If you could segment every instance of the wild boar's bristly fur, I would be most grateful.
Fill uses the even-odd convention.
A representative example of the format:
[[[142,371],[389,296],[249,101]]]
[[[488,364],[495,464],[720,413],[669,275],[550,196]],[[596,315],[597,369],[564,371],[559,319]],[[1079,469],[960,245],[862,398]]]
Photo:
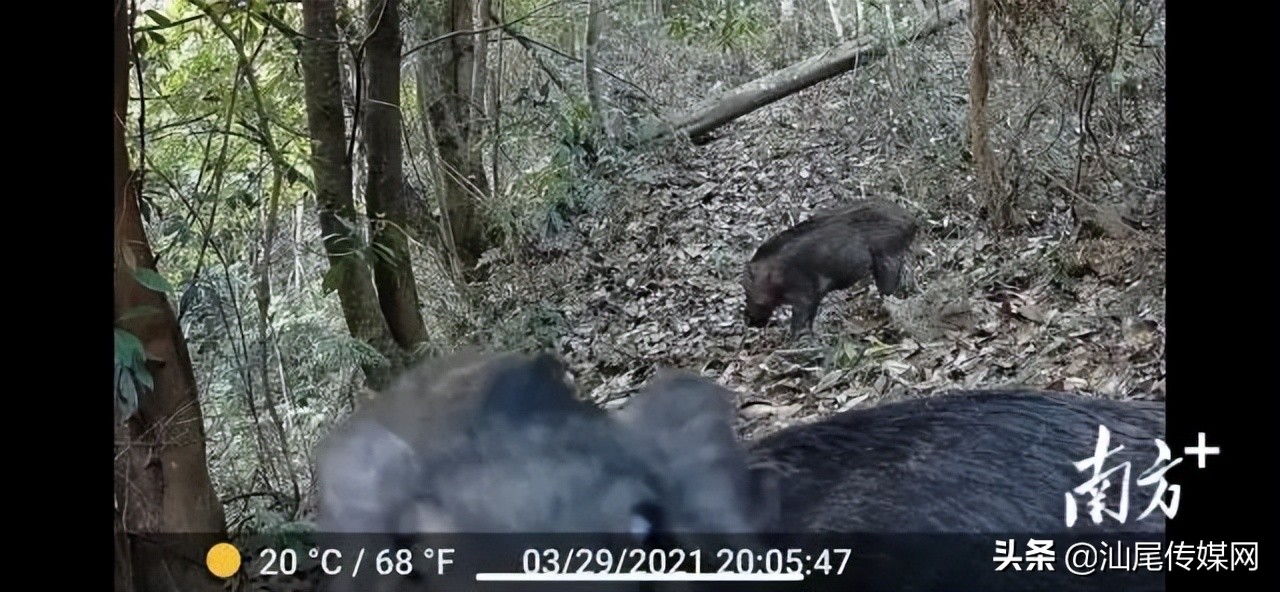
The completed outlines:
[[[849,288],[870,276],[883,296],[898,293],[903,262],[918,231],[918,224],[904,208],[885,199],[865,199],[848,206],[819,212],[812,217],[772,237],[759,247],[745,268],[743,283],[746,299],[745,316],[750,327],[763,327],[778,306],[786,304],[792,307],[791,330],[793,335],[810,330],[820,302],[827,293]]]

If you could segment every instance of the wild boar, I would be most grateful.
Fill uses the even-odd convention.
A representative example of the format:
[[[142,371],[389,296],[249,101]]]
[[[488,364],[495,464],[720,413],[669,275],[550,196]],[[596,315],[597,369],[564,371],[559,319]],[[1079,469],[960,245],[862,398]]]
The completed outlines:
[[[805,535],[858,534],[857,579],[834,581],[835,590],[855,583],[862,589],[948,589],[964,583],[992,590],[1032,586],[1029,580],[992,571],[995,534],[1043,536],[1086,533],[1164,533],[1164,514],[1154,503],[1133,503],[1124,519],[1093,511],[1091,493],[1104,493],[1105,508],[1113,508],[1121,495],[1145,501],[1162,499],[1163,489],[1128,486],[1156,464],[1156,438],[1164,438],[1164,404],[1021,390],[959,392],[851,410],[814,423],[793,426],[747,445],[735,438],[732,391],[692,373],[663,370],[619,410],[607,412],[575,397],[559,362],[547,355],[470,354],[453,356],[414,370],[325,439],[319,457],[320,531],[335,533],[381,533],[390,544],[406,545],[421,533],[581,534],[587,548],[621,543],[636,548],[669,548],[711,533],[734,536],[735,546],[809,545]],[[1109,589],[1160,589],[1163,579],[1147,580],[1145,572],[1125,581],[1077,577],[1065,588],[1059,574],[1046,574],[1046,589]],[[416,590],[423,580],[383,576],[360,582],[336,579],[336,589]],[[682,589],[676,582],[649,583],[653,589]],[[1097,467],[1077,462],[1109,453]],[[457,589],[476,589],[474,580],[459,583]],[[527,540],[494,543],[528,547]],[[1108,483],[1086,484],[1101,474]]]
[[[911,215],[899,205],[885,199],[866,199],[840,209],[822,212],[807,220],[772,237],[759,247],[746,267],[742,282],[746,297],[745,317],[750,327],[761,327],[766,325],[774,310],[783,303],[792,306],[791,329],[792,335],[810,331],[820,303],[828,292],[850,288],[867,277],[872,277],[881,295],[895,294],[898,290],[904,258],[917,232],[918,225]]]

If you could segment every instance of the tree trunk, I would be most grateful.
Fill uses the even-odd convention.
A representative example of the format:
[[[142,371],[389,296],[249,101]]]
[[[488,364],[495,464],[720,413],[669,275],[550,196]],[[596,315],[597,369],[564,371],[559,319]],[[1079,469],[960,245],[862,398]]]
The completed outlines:
[[[779,12],[779,25],[774,29],[775,41],[779,48],[773,57],[776,65],[780,67],[795,60],[798,48],[799,22],[796,16],[797,11],[796,0],[779,0],[778,8]]]
[[[303,2],[304,39],[302,58],[304,92],[312,154],[311,159],[324,246],[331,266],[324,283],[328,287],[336,288],[348,329],[355,338],[370,345],[389,360],[391,366],[371,363],[362,364],[370,388],[380,390],[389,384],[393,369],[401,363],[400,357],[380,308],[356,230],[356,216],[352,195],[351,163],[345,160],[345,120],[342,105],[335,4],[334,0],[307,0]]]
[[[400,67],[401,45],[399,0],[373,0],[367,4],[368,34],[365,69],[367,99],[364,103],[363,139],[366,145],[368,182],[365,195],[371,227],[371,241],[374,246],[374,278],[381,310],[387,321],[392,336],[400,347],[410,350],[426,340],[427,336],[421,315],[414,274],[410,263],[407,231],[409,227],[402,166],[403,153],[400,102]]]
[[[986,110],[990,74],[988,57],[990,50],[989,7],[987,0],[973,0],[970,25],[974,41],[969,82],[970,92],[968,126],[969,146],[984,197],[983,201],[993,224],[997,228],[1008,226],[1012,220],[1012,205],[1002,190],[994,157],[989,143]]]
[[[424,55],[418,60],[417,75],[418,94],[423,104],[427,138],[433,138],[443,166],[443,209],[459,260],[467,267],[473,267],[489,245],[480,205],[489,190],[477,134],[483,129],[483,102],[474,100],[481,97],[484,86],[484,51],[478,51],[476,35],[460,34],[422,49]],[[475,29],[474,6],[472,0],[444,0],[444,11],[433,13],[425,2],[417,17],[422,42],[448,33]]]
[[[865,9],[863,4],[863,0],[854,0],[854,4],[855,8],[854,13],[854,24],[852,37],[856,38],[861,36],[865,29]]]
[[[827,5],[837,39],[844,41],[844,35],[843,26],[840,17],[838,8],[836,4],[836,0],[827,0]]]
[[[592,112],[593,133],[597,135],[607,135],[608,131],[606,125],[604,107],[602,98],[598,72],[596,68],[597,48],[603,26],[605,22],[605,12],[600,0],[588,0],[586,32],[586,40],[584,50],[584,83],[588,93],[588,97]]]
[[[478,32],[469,35],[473,40],[472,74],[470,80],[470,106],[477,119],[488,118],[488,112],[484,108],[485,94],[488,84],[488,50],[491,33],[486,30],[491,24],[490,19],[492,8],[489,0],[475,0],[474,4],[468,7],[469,15],[465,25],[459,25],[460,30],[473,29]],[[485,126],[476,121],[472,127],[473,132],[483,130]],[[476,144],[477,157],[480,156],[480,146]]]
[[[114,313],[117,327],[139,338],[148,357],[146,367],[153,379],[153,389],[139,392],[137,410],[115,428],[115,513],[117,558],[115,577],[118,590],[221,590],[221,583],[204,568],[204,555],[209,545],[226,535],[225,514],[212,486],[207,464],[204,426],[187,345],[167,296],[146,287],[135,279],[138,270],[155,270],[155,259],[146,236],[138,202],[141,184],[130,166],[125,136],[131,47],[129,34],[131,19],[126,2],[116,0],[114,31]],[[160,535],[186,533],[182,538]],[[148,314],[135,314],[145,308]]]
[[[559,47],[563,53],[576,58],[578,46],[577,45],[578,38],[576,32],[576,22],[571,20],[562,26],[560,33]]]
[[[803,61],[745,84],[714,100],[701,103],[683,114],[675,116],[666,125],[654,126],[644,135],[646,141],[660,140],[673,134],[684,134],[699,142],[706,141],[708,133],[752,111],[847,71],[871,58],[884,56],[889,48],[886,44],[873,40],[863,40],[855,38]],[[965,1],[959,0],[940,7],[939,11],[923,21],[916,30],[894,42],[899,43],[920,38],[935,33],[960,20]]]

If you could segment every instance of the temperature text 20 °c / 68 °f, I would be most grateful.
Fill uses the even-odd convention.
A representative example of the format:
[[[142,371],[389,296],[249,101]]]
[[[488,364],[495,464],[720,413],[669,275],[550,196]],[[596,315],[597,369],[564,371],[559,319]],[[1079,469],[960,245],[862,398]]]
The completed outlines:
[[[383,576],[396,575],[409,575],[415,572],[425,571],[439,575],[445,575],[447,566],[454,564],[455,548],[428,548],[415,551],[407,548],[359,549],[344,552],[337,549],[311,548],[305,552],[311,563],[318,563],[321,572],[331,576],[347,573],[353,577],[369,571]],[[264,576],[293,575],[299,571],[299,555],[297,550],[289,548],[283,550],[265,549],[260,552],[263,560],[259,574]]]

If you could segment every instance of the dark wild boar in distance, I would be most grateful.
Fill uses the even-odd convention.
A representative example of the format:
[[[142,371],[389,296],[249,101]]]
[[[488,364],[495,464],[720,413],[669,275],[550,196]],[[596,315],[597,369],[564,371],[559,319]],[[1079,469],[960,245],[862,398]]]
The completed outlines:
[[[793,336],[810,331],[820,303],[828,292],[850,288],[867,277],[872,277],[881,295],[895,294],[898,290],[904,258],[918,230],[917,221],[903,208],[887,199],[864,199],[841,208],[820,212],[809,219],[772,237],[759,247],[746,267],[742,283],[746,297],[745,317],[750,327],[762,327],[767,324],[774,310],[784,303],[792,306],[791,331]]]
[[[1156,485],[1131,486],[1157,464],[1156,438],[1164,438],[1164,404],[1032,391],[959,392],[850,410],[818,422],[789,427],[750,444],[734,436],[734,392],[696,374],[663,369],[619,410],[606,411],[576,398],[559,362],[549,355],[482,354],[450,357],[415,370],[329,437],[319,457],[320,529],[327,532],[584,533],[595,538],[612,532],[629,545],[686,544],[686,538],[723,533],[770,547],[780,538],[856,533],[874,562],[893,548],[892,563],[861,563],[864,589],[931,590],[998,577],[991,564],[995,533],[1047,536],[1163,533],[1164,513],[1150,502],[1168,497]],[[1078,488],[1101,474],[1105,508],[1114,510],[1123,494],[1131,501],[1126,520],[1105,514],[1095,523],[1090,492]],[[423,583],[382,578],[378,590],[411,590]],[[945,554],[943,571],[915,569]],[[1089,589],[1107,589],[1102,579],[1075,578]],[[1110,452],[1096,468],[1072,464]],[[983,589],[1002,590],[1022,581],[1007,578]],[[1039,589],[1078,589],[1055,579]],[[1079,508],[1074,525],[1065,524],[1071,504]],[[1099,444],[1100,427],[1107,428],[1109,442]],[[1140,583],[1118,589],[1153,589]],[[1126,464],[1129,472],[1107,473]]]

